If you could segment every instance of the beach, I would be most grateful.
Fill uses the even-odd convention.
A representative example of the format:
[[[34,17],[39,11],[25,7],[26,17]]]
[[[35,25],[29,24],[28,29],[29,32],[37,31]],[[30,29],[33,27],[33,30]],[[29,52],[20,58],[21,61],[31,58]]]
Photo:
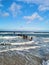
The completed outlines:
[[[31,41],[27,39],[23,39],[22,36],[13,36],[7,35],[9,36],[2,36],[4,35],[0,36],[0,65],[49,65],[49,37],[43,37],[37,36],[39,37],[35,36],[31,36],[33,39]],[[30,36],[29,35],[29,37],[30,37]]]
[[[49,48],[43,45],[43,47],[41,46],[42,47],[38,46],[36,45],[38,44],[33,45],[35,44],[30,44],[29,47],[26,43],[25,45],[21,46],[20,46],[17,48],[8,49],[7,51],[7,49],[5,50],[0,51],[0,65],[42,65],[43,61],[47,62],[45,61],[49,60]],[[27,47],[25,46],[27,45]],[[44,65],[44,64],[43,63],[43,65]]]

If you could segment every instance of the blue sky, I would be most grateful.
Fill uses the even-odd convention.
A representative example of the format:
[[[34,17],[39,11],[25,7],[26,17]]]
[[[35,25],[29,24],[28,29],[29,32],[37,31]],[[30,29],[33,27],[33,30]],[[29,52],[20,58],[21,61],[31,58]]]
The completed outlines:
[[[49,31],[49,0],[0,0],[0,30],[17,30],[30,31]]]

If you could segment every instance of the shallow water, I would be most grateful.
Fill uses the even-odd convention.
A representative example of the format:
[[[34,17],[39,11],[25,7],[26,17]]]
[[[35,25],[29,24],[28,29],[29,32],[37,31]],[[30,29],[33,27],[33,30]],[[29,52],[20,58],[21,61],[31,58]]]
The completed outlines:
[[[21,38],[23,37],[16,36],[12,36],[8,35],[10,36],[0,36],[0,65],[15,65],[13,64],[17,65],[15,64],[20,65],[49,65],[49,42],[44,42],[43,38],[46,38],[44,37],[40,37],[40,34],[39,37],[35,37],[37,36],[33,37],[33,40],[31,41],[24,39]],[[48,38],[49,38],[49,37],[48,36]],[[38,59],[38,60],[37,61],[37,59]]]

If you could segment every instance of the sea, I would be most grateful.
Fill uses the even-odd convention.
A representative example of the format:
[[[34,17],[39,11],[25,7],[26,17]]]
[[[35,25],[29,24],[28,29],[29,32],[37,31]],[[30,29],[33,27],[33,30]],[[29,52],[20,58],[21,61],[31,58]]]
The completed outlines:
[[[49,32],[41,32],[27,31],[0,31],[0,53],[9,51],[13,51],[17,50],[17,51],[21,51],[21,52],[19,52],[19,54],[25,55],[24,54],[25,51],[25,53],[29,53],[37,57],[42,58],[42,63],[39,65],[49,65]],[[32,38],[31,42],[29,39],[23,39],[22,36],[18,36],[21,35],[25,35],[29,37],[29,38],[32,37]],[[32,59],[30,56],[29,59]],[[22,53],[21,53],[22,51],[24,53]],[[26,63],[26,65],[27,65],[27,64]],[[36,64],[35,63],[35,65],[36,65]]]

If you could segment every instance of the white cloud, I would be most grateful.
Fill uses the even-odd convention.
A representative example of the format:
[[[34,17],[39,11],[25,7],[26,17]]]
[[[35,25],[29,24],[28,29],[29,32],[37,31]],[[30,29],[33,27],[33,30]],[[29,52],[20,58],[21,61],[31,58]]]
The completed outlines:
[[[26,31],[33,31],[31,30],[36,31],[44,30],[43,27],[38,26],[40,27],[32,26],[29,27],[28,25],[27,27],[25,26],[23,27],[17,28],[17,30],[23,31],[21,30]]]
[[[17,17],[15,16],[21,12],[21,6],[17,4],[14,2],[13,2],[9,8],[9,10],[13,16],[13,17]]]
[[[47,6],[40,5],[38,9],[40,11],[42,11],[49,10],[49,7]]]
[[[16,0],[18,1],[22,1],[27,3],[31,3],[40,4],[44,5],[49,6],[49,0]]]
[[[49,0],[17,0],[18,1],[20,1],[28,3],[36,3],[40,4],[47,3],[47,1],[49,2]]]
[[[0,17],[8,17],[9,15],[9,13],[8,12],[4,12],[0,11]]]
[[[18,1],[27,2],[28,3],[32,3],[32,0],[16,0]]]
[[[46,20],[45,23],[49,25],[49,20]]]
[[[42,20],[44,19],[36,12],[30,16],[24,16],[24,19],[28,20],[29,23],[34,20],[37,19],[41,21]]]
[[[17,0],[20,1],[28,3],[34,3],[39,5],[39,9],[42,10],[42,11],[45,10],[49,10],[49,0]],[[42,6],[41,7],[41,5],[42,5]],[[40,8],[41,8],[42,9],[40,9]]]
[[[9,14],[10,13],[6,12],[1,15],[5,17],[9,16]]]

